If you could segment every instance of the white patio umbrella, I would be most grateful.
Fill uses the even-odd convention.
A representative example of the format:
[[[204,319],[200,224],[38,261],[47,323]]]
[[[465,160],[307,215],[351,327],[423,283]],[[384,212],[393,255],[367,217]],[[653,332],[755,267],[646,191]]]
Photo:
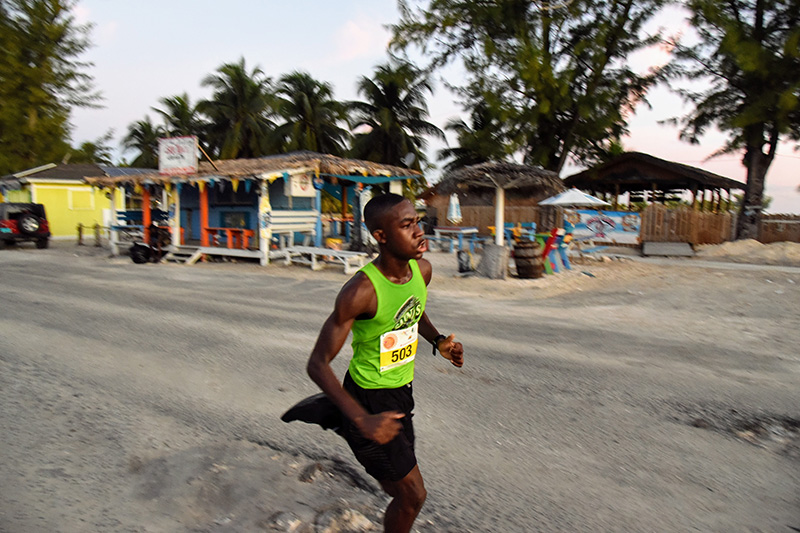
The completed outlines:
[[[461,210],[460,201],[457,194],[451,194],[450,196],[447,215],[447,220],[455,224],[459,224],[462,220],[462,215]]]
[[[568,190],[546,199],[539,202],[539,205],[543,205],[567,207],[594,207],[609,206],[610,204],[601,199],[583,192],[574,187]]]

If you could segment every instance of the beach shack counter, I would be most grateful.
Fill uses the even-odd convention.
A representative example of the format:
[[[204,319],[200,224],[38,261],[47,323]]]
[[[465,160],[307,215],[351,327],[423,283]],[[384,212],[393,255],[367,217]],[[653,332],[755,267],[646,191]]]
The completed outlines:
[[[126,209],[125,205],[116,205],[117,194],[111,194],[113,218],[110,230],[112,254],[119,254],[123,241],[138,240],[148,242],[151,225],[166,227],[170,233],[173,251],[191,247],[193,256],[213,255],[254,258],[265,266],[273,258],[287,258],[287,249],[299,243],[307,250],[322,247],[321,191],[325,189],[343,200],[341,221],[348,220],[347,205],[364,187],[394,188],[401,185],[403,180],[421,178],[419,173],[406,169],[357,160],[342,159],[331,155],[303,152],[255,159],[226,160],[200,163],[197,174],[180,175],[142,174],[127,176],[87,176],[86,181],[96,187],[113,190],[124,189],[127,197],[140,197],[140,209]],[[162,209],[153,209],[154,200]]]

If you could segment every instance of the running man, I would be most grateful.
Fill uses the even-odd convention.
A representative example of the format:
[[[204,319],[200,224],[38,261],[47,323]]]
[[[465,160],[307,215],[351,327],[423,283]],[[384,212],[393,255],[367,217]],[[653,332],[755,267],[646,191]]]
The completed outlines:
[[[442,336],[425,313],[427,287],[432,275],[432,265],[422,257],[426,244],[416,211],[410,201],[396,194],[386,194],[374,197],[365,207],[364,216],[367,227],[379,244],[379,255],[345,284],[337,297],[333,311],[323,325],[307,366],[308,374],[343,414],[341,432],[358,460],[392,498],[384,517],[385,532],[409,532],[426,498],[426,492],[414,451],[413,408],[412,383],[419,336],[432,343],[434,355],[437,350],[456,367],[463,366],[463,345],[454,341],[454,335]],[[351,329],[353,356],[341,385],[329,365],[344,344]]]

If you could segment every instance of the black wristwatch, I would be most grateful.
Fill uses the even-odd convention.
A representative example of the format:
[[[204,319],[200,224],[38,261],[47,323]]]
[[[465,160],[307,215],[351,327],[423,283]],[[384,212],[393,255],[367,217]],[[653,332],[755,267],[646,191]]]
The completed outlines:
[[[442,340],[444,340],[448,337],[440,334],[435,337],[432,343],[433,347],[432,354],[435,355],[438,347],[438,343]]]

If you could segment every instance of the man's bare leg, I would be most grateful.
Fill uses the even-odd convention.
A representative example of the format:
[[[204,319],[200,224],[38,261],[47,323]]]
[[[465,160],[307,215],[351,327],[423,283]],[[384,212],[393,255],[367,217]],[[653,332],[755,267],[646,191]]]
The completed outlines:
[[[389,533],[409,533],[412,526],[423,505],[427,495],[418,464],[404,478],[396,482],[380,482],[386,493],[393,497],[385,513],[384,522],[384,532]]]

